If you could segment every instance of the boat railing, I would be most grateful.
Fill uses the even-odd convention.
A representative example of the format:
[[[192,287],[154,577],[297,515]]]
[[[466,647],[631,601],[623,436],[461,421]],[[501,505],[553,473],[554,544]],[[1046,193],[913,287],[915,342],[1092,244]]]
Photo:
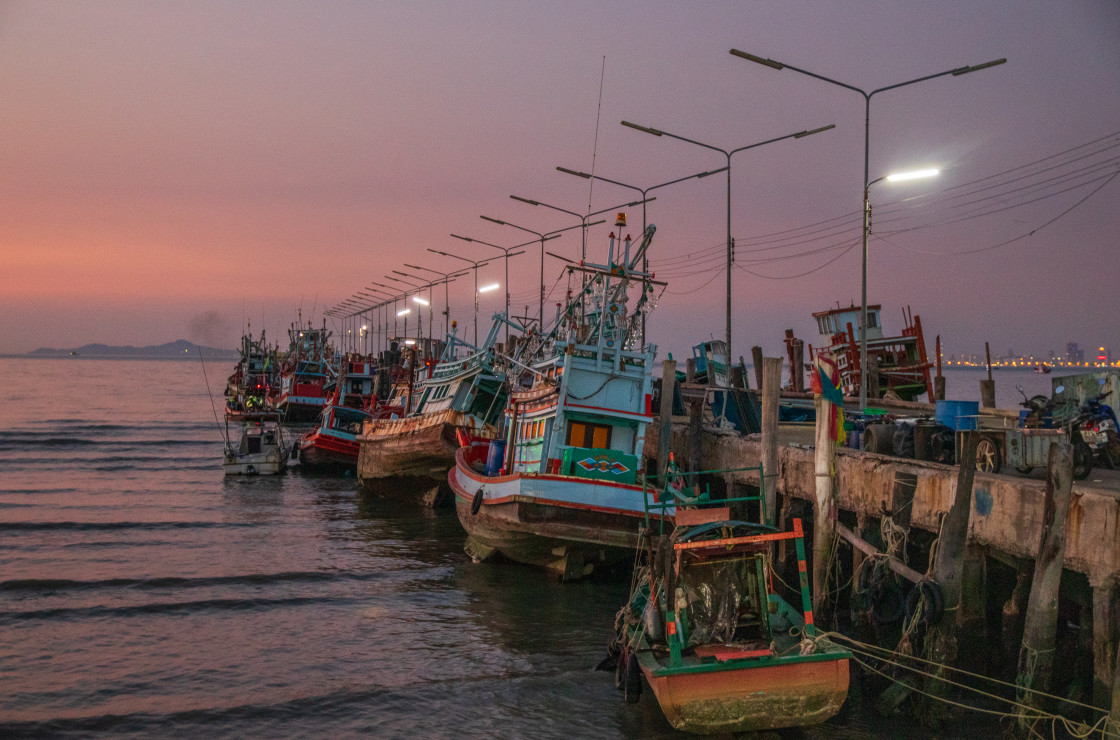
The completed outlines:
[[[691,472],[679,470],[670,462],[670,470],[663,475],[646,475],[643,482],[643,499],[645,527],[650,528],[651,512],[659,513],[659,532],[664,533],[666,516],[671,508],[675,511],[677,507],[725,506],[732,503],[763,502],[765,497],[760,491],[759,495],[712,499],[708,486],[704,485],[704,490],[700,491],[699,476],[743,472],[757,472],[760,483],[764,480],[762,464],[755,466],[725,469],[696,471]],[[760,505],[763,526],[773,527],[773,523],[766,520],[765,507]],[[691,478],[692,485],[687,484]]]

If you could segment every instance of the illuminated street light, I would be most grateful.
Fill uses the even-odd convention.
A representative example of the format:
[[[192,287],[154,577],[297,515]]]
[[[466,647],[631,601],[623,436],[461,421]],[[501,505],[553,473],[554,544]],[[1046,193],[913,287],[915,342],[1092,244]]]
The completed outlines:
[[[864,201],[865,213],[867,206],[867,191],[871,183],[869,179],[869,157],[870,105],[872,96],[878,93],[948,75],[955,77],[1003,64],[1007,60],[1003,58],[976,65],[956,68],[876,89],[868,92],[854,86],[802,69],[784,63],[750,54],[736,49],[730,49],[730,54],[776,70],[788,69],[861,94],[865,101],[864,179]],[[867,398],[868,375],[866,371],[867,355],[866,330],[867,324],[867,263],[868,259],[867,232],[865,227],[862,246],[860,344],[860,411],[866,410]]]

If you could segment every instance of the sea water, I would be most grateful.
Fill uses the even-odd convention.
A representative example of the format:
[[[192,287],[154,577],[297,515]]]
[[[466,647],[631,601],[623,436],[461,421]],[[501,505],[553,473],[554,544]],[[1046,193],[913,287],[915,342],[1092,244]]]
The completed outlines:
[[[338,737],[649,738],[676,737],[648,689],[637,706],[624,703],[609,672],[596,672],[630,583],[626,572],[561,585],[538,570],[506,562],[474,564],[463,552],[464,533],[452,510],[431,511],[362,496],[354,478],[291,473],[275,478],[225,478],[220,465],[223,445],[222,396],[228,365],[198,362],[0,358],[5,391],[0,442],[0,737]],[[947,737],[957,733],[924,731],[911,716],[878,717],[853,680],[852,694],[839,716],[819,727],[782,733],[797,738]]]

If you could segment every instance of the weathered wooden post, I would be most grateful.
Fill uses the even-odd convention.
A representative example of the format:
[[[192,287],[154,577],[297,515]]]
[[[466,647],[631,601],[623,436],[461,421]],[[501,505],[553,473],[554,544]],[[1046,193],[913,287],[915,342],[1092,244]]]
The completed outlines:
[[[805,391],[804,346],[804,341],[796,338],[793,342],[793,366],[791,369],[791,374],[793,381],[793,390],[800,393]]]
[[[1023,643],[1020,651],[1018,672],[1019,700],[1025,704],[1037,706],[1034,691],[1049,692],[1055,659],[1056,630],[1058,615],[1059,588],[1064,562],[1066,531],[1072,484],[1072,461],[1071,448],[1068,442],[1051,443],[1048,459],[1048,475],[1045,495],[1042,537],[1035,567],[1025,620]],[[1020,714],[1020,725],[1027,721]]]
[[[778,460],[778,428],[781,370],[782,362],[780,358],[763,358],[763,379],[761,405],[762,425],[762,455],[763,479],[760,481],[763,495],[763,522],[772,525],[776,523],[777,508],[776,503],[776,486],[779,471]]]
[[[1115,729],[1120,731],[1120,648],[1118,648],[1114,673],[1114,681],[1112,690],[1110,720],[1113,724]]]
[[[814,399],[816,420],[815,431],[815,485],[813,555],[813,608],[815,619],[819,624],[827,624],[831,618],[828,603],[829,584],[828,579],[830,560],[836,545],[836,533],[835,526],[837,518],[832,476],[834,457],[834,444],[830,431],[830,423],[833,404],[825,398],[824,393],[817,393]],[[822,369],[822,358],[818,358],[813,372],[820,374]]]
[[[671,444],[671,420],[673,403],[676,387],[676,361],[672,359],[665,359],[662,364],[661,394],[659,416],[659,429],[656,471],[658,475],[665,476]],[[663,483],[663,477],[659,483]]]
[[[689,436],[688,469],[693,472],[701,470],[702,442],[702,426],[704,406],[704,398],[696,398],[689,401]],[[693,478],[693,485],[699,485],[698,479]]]
[[[936,375],[934,381],[934,392],[935,398],[930,401],[945,400],[945,379],[942,373],[942,364],[940,335],[936,336],[936,353],[937,357],[936,370]]]
[[[686,383],[695,383],[696,377],[696,364],[694,358],[686,358]]]
[[[995,385],[992,376],[989,343],[985,341],[985,348],[987,375],[987,380],[980,381],[981,402],[981,406],[985,408],[995,408]]]
[[[738,389],[746,389],[746,378],[744,368],[740,365],[733,365],[730,369],[730,379],[732,387]]]
[[[868,399],[881,399],[880,384],[879,365],[877,356],[869,354],[867,358],[867,370],[868,374],[867,393]]]
[[[752,354],[752,360],[756,381],[756,387],[761,389],[763,380],[762,379],[762,371],[763,357],[762,348],[759,346],[752,346],[751,350]]]
[[[941,624],[931,630],[927,658],[935,663],[951,667],[956,664],[958,656],[958,643],[962,618],[961,601],[965,550],[967,543],[968,526],[971,513],[976,451],[979,438],[978,432],[970,431],[965,433],[952,505],[943,520],[932,575],[942,592],[945,615]],[[931,693],[942,696],[948,694],[948,686],[935,679],[930,688]],[[935,669],[935,675],[942,675],[942,669]]]
[[[1092,622],[1093,626],[1092,647],[1094,674],[1093,700],[1097,706],[1107,706],[1115,683],[1114,660],[1120,640],[1120,590],[1115,581],[1106,581],[1102,583],[1093,583],[1092,577],[1090,583],[1093,592],[1092,609]],[[1120,710],[1113,701],[1113,711]]]

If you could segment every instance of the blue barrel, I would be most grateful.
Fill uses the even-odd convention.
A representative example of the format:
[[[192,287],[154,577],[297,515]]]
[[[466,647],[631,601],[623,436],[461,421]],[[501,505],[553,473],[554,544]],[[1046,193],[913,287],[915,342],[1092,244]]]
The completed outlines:
[[[499,473],[504,463],[506,444],[506,440],[491,440],[488,450],[486,469],[487,476],[494,476]]]
[[[937,400],[935,404],[935,420],[939,423],[949,427],[955,431],[976,429],[976,418],[979,413],[979,401],[961,401]]]

